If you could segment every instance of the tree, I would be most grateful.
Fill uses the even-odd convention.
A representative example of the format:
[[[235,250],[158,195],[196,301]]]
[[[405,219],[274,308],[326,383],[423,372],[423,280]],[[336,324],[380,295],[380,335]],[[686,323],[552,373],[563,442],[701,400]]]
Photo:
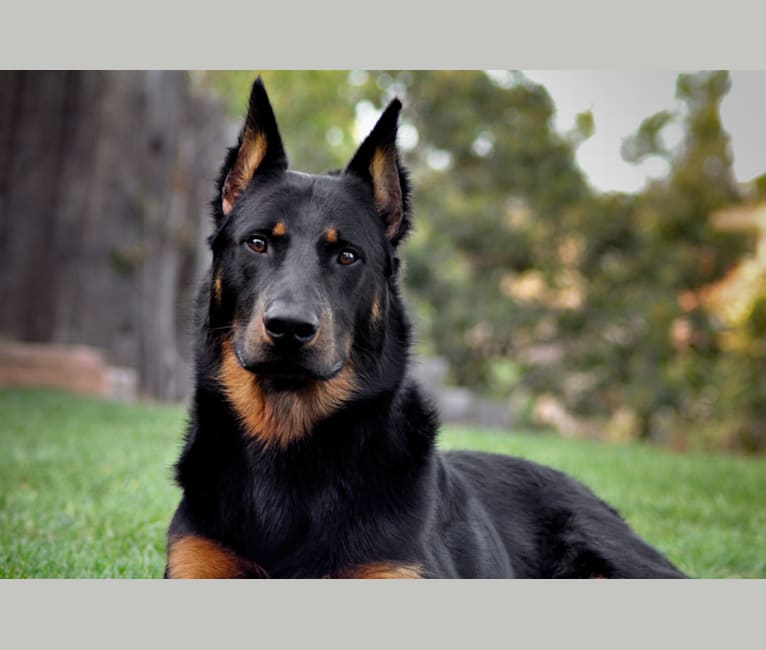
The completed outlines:
[[[647,118],[622,148],[625,159],[637,162],[650,155],[660,155],[670,162],[670,174],[633,198],[608,197],[596,200],[582,217],[580,229],[588,234],[589,250],[583,261],[582,271],[591,281],[584,311],[584,347],[590,353],[567,360],[575,366],[602,369],[584,402],[597,409],[596,403],[625,404],[638,416],[638,435],[686,446],[692,438],[703,438],[702,430],[711,419],[709,405],[720,360],[725,356],[721,343],[722,332],[719,319],[707,309],[700,297],[705,288],[721,280],[748,248],[741,234],[717,230],[710,220],[713,211],[741,200],[732,175],[728,137],[721,124],[719,106],[730,86],[727,72],[679,75],[676,94],[686,106],[683,116],[663,112]],[[661,132],[670,122],[682,122],[685,138],[676,151],[669,151],[662,145]],[[611,215],[592,219],[612,203]],[[602,240],[611,228],[613,236]]]
[[[178,399],[190,386],[188,337],[193,292],[207,232],[207,205],[223,145],[220,105],[214,98],[194,88],[185,72],[0,72],[0,303],[0,332],[19,340],[90,344],[104,349],[112,363],[137,367],[143,392],[159,398]]]

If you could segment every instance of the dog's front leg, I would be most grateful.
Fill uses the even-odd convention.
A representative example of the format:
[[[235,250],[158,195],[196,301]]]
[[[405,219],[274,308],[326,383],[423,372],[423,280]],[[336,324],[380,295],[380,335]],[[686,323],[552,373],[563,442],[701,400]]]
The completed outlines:
[[[421,569],[418,565],[383,562],[358,565],[337,572],[330,577],[337,579],[419,579],[424,577]]]
[[[269,578],[267,572],[257,564],[238,555],[231,550],[209,539],[196,535],[189,534],[172,537],[169,541],[167,566],[164,577],[186,579]]]

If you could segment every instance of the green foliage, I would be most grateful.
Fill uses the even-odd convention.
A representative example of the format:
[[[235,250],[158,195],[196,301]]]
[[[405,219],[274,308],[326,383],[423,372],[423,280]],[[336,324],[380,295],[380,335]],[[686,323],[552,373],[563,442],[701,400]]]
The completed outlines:
[[[585,111],[576,115],[575,122],[575,127],[569,137],[575,146],[580,144],[592,136],[595,131],[595,120],[592,111]]]
[[[663,145],[660,138],[661,131],[676,118],[670,111],[661,111],[645,119],[639,127],[638,132],[624,141],[621,152],[624,159],[629,162],[636,163],[640,162],[649,155],[656,155],[669,158],[670,153]]]
[[[677,96],[686,104],[683,118],[662,112],[644,121],[622,151],[627,159],[638,161],[648,154],[661,154],[671,159],[671,174],[633,198],[615,238],[611,238],[611,251],[597,250],[597,257],[585,262],[590,284],[585,309],[590,333],[603,336],[614,327],[623,327],[623,335],[612,339],[590,362],[593,368],[607,369],[588,397],[592,408],[609,394],[611,402],[629,406],[639,419],[636,434],[681,447],[738,446],[735,418],[724,422],[724,411],[732,405],[717,388],[722,376],[717,372],[734,360],[722,349],[720,317],[706,307],[701,297],[705,289],[723,278],[748,250],[745,237],[713,229],[710,218],[715,211],[740,201],[732,176],[728,137],[720,122],[719,103],[730,86],[725,71],[678,76]],[[683,119],[684,140],[675,152],[664,151],[659,143],[661,129],[676,119]],[[590,240],[607,230],[592,222],[580,226]],[[719,429],[716,436],[704,435],[715,417],[721,418],[712,428]],[[733,365],[743,371],[744,358]],[[618,263],[604,264],[616,254]],[[567,361],[580,366],[578,358]],[[762,388],[753,388],[763,398]]]
[[[264,72],[294,166],[313,172],[344,165],[355,149],[354,117],[380,110],[394,94],[404,99],[403,128],[417,133],[417,143],[403,151],[415,183],[415,230],[405,250],[407,295],[416,312],[418,351],[448,358],[451,380],[499,398],[513,393],[555,396],[568,412],[593,424],[593,431],[608,436],[615,415],[627,409],[628,434],[684,448],[714,446],[766,450],[766,426],[761,415],[766,389],[759,377],[764,335],[738,327],[736,350],[723,344],[730,326],[699,297],[728,274],[751,251],[752,235],[714,229],[710,214],[743,201],[733,180],[729,140],[720,118],[720,103],[731,87],[726,71],[678,75],[676,94],[683,108],[648,116],[623,146],[623,156],[634,163],[655,155],[667,160],[670,173],[633,195],[595,193],[574,161],[577,147],[598,128],[591,113],[580,113],[571,132],[559,135],[553,127],[554,104],[545,88],[514,72],[501,79],[476,71],[383,71],[369,72]],[[241,116],[253,74],[246,72],[207,73],[207,81],[225,90],[234,112]],[[670,150],[662,138],[669,125],[682,127],[683,140]],[[755,181],[754,196],[766,196],[764,178]]]
[[[171,468],[180,450],[185,410],[175,406],[121,405],[50,391],[0,391],[0,578],[160,578],[165,564],[165,532],[180,495],[171,478]],[[443,432],[440,445],[444,448],[471,448],[518,455],[562,469],[580,479],[620,510],[632,526],[686,571],[697,577],[765,577],[766,513],[762,498],[766,485],[763,462],[744,459],[695,455],[679,456],[648,447],[567,440],[551,435],[491,432],[450,427]]]
[[[766,198],[766,173],[760,175],[756,178],[753,181],[756,196],[759,198]]]

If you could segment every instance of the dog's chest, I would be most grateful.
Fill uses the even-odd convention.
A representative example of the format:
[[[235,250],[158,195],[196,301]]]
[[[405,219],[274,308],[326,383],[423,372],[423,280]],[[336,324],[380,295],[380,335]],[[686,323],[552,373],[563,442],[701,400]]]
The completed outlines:
[[[218,513],[224,539],[240,553],[267,569],[271,575],[289,574],[299,567],[302,572],[310,567],[319,572],[332,569],[339,561],[338,556],[343,553],[351,529],[355,505],[338,485],[327,484],[309,486],[284,480],[276,482],[273,476],[256,476],[251,478],[246,489],[228,488],[231,492],[220,499],[219,503],[239,503],[237,517],[228,512]]]

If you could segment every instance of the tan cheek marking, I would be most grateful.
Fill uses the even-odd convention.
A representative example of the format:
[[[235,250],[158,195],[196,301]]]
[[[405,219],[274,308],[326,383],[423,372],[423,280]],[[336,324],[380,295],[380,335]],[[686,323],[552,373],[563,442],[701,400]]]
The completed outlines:
[[[273,228],[272,231],[272,235],[276,237],[280,237],[284,236],[286,232],[286,228],[284,222],[279,221]]]
[[[335,228],[331,228],[326,231],[326,239],[328,243],[336,243],[338,239],[338,233],[336,229]]]
[[[380,320],[381,316],[381,311],[380,296],[377,291],[375,297],[372,307],[370,316],[371,324],[374,325]]]
[[[275,444],[284,447],[308,433],[317,421],[328,416],[352,398],[356,388],[355,374],[349,363],[331,380],[315,382],[298,390],[269,395],[263,393],[256,376],[241,367],[233,350],[231,340],[223,342],[223,358],[219,374],[219,380],[226,394],[247,434],[270,446]]]
[[[208,539],[194,535],[172,538],[169,543],[168,558],[168,574],[170,578],[181,579],[216,579],[257,577],[268,578],[266,571],[256,564],[248,560],[239,557],[232,551]]]
[[[219,271],[216,276],[214,281],[213,288],[214,296],[216,303],[220,305],[222,298],[222,273],[223,272]]]
[[[404,565],[389,563],[374,563],[372,564],[362,565],[343,570],[332,576],[333,578],[342,579],[420,579],[423,577],[421,567],[417,565]]]

